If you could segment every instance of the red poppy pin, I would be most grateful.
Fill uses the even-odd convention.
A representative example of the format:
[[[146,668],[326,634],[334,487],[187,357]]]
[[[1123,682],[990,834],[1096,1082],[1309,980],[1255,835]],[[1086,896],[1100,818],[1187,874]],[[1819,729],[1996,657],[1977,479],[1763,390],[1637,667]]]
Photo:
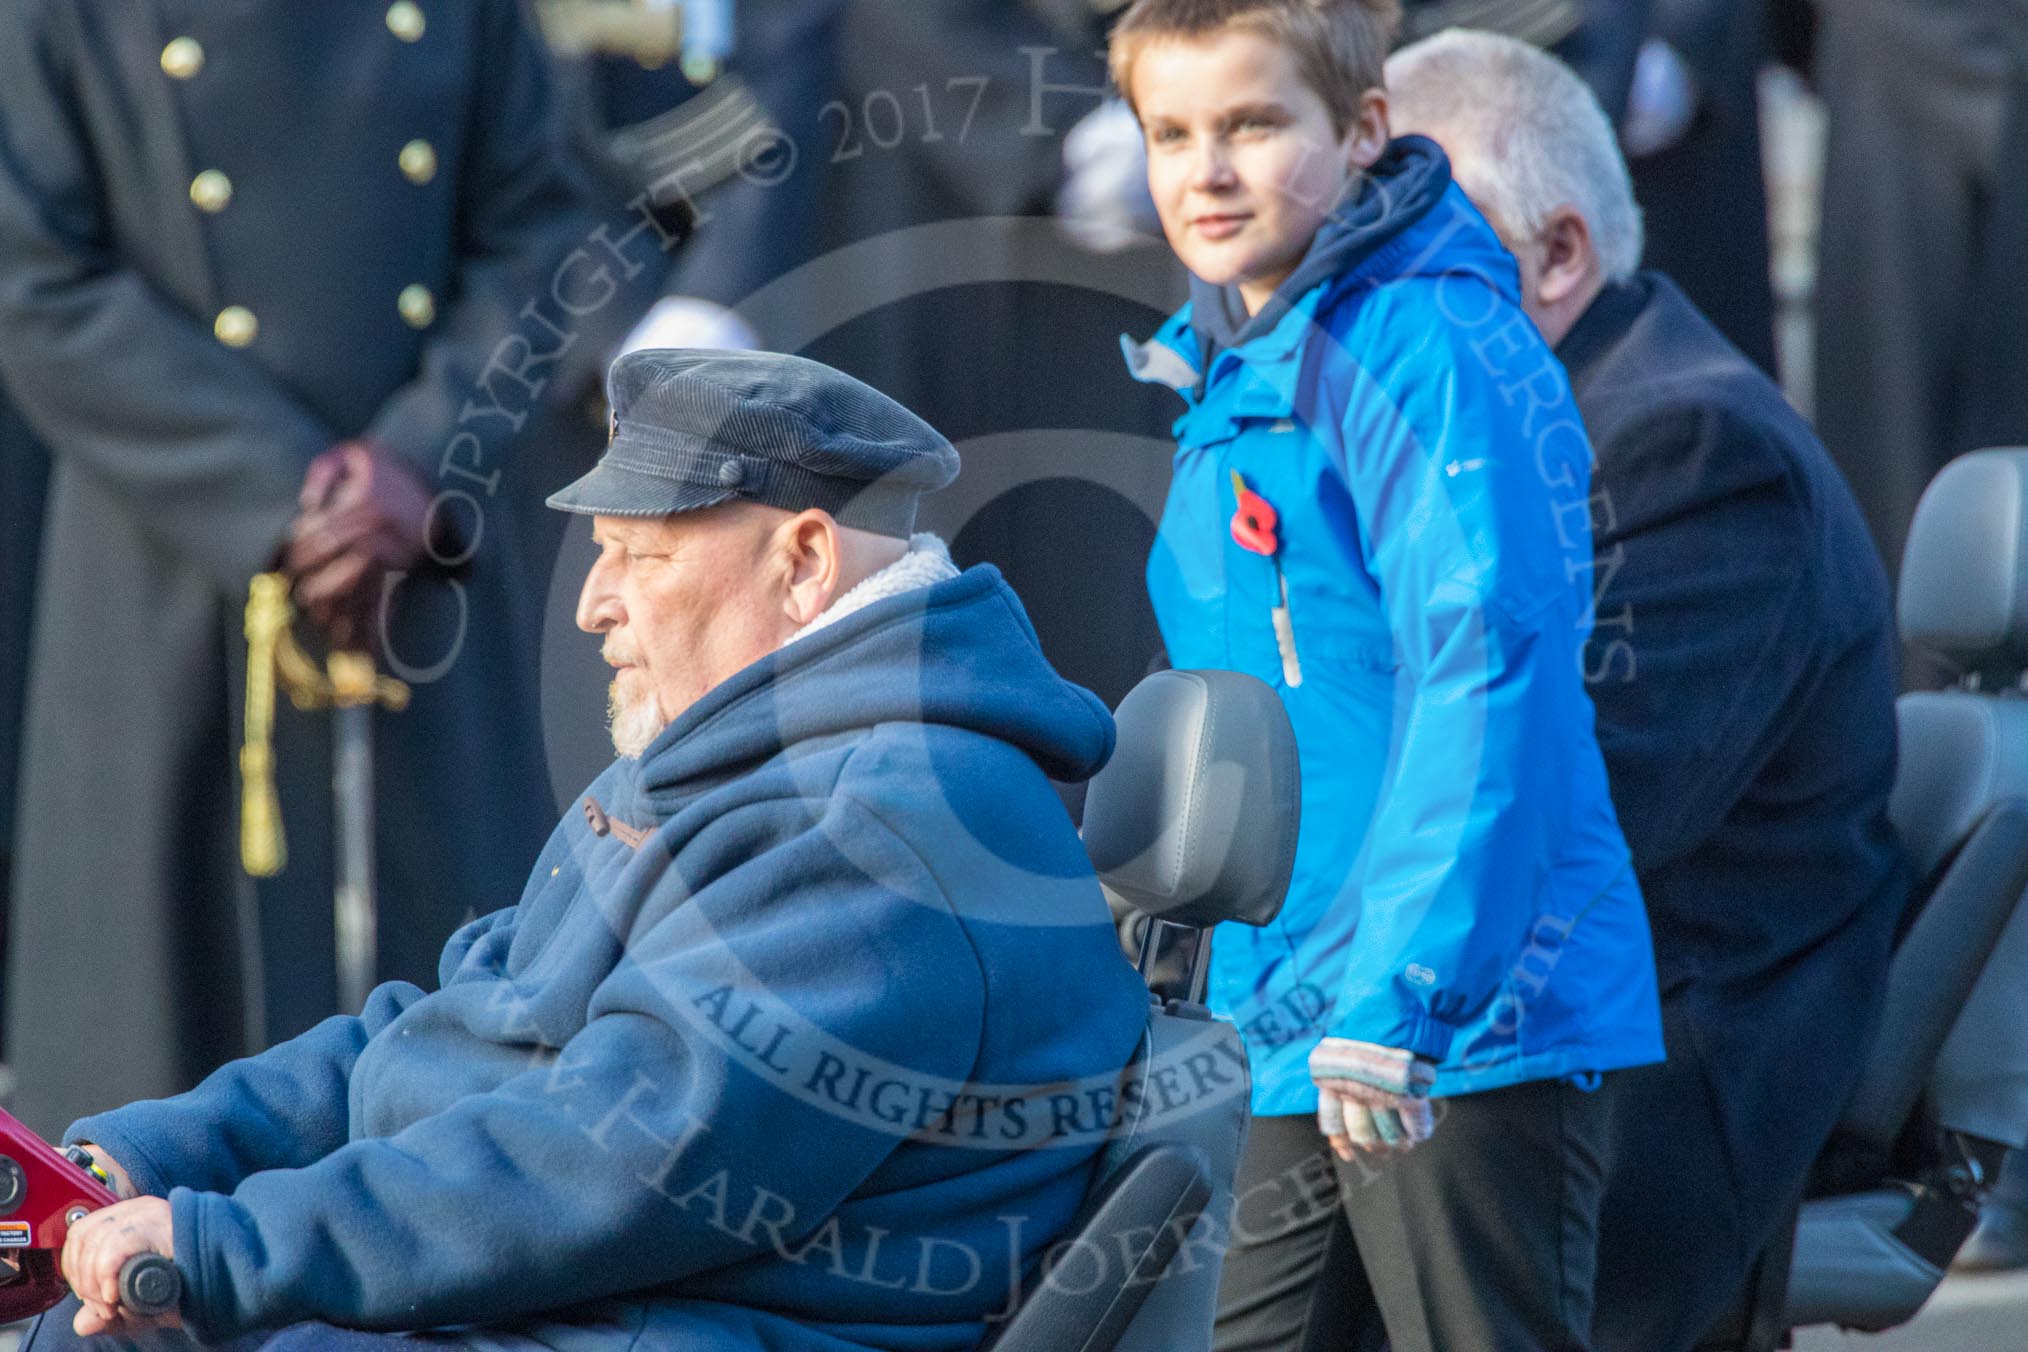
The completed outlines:
[[[1242,548],[1266,557],[1273,557],[1279,548],[1276,530],[1278,518],[1276,511],[1266,500],[1248,488],[1241,474],[1235,469],[1231,474],[1237,503],[1230,525],[1232,539]]]

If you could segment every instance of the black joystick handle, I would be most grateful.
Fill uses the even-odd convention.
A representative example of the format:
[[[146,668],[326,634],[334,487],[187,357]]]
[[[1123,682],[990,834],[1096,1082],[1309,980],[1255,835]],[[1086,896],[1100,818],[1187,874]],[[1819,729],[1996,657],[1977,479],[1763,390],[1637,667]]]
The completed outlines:
[[[127,1314],[140,1318],[152,1318],[174,1312],[180,1303],[181,1289],[180,1273],[171,1259],[153,1253],[136,1255],[123,1265],[118,1282],[120,1305]]]

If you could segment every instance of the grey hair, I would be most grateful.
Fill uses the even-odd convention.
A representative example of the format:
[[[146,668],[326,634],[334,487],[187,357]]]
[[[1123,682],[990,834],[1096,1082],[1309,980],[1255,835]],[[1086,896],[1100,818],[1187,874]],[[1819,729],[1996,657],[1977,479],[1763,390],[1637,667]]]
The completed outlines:
[[[1385,64],[1391,126],[1396,133],[1419,132],[1437,140],[1464,170],[1459,183],[1501,227],[1527,239],[1537,237],[1559,205],[1573,208],[1587,223],[1603,277],[1612,282],[1635,272],[1644,246],[1641,216],[1611,123],[1588,86],[1562,61],[1524,42],[1488,32],[1450,28],[1398,51]]]

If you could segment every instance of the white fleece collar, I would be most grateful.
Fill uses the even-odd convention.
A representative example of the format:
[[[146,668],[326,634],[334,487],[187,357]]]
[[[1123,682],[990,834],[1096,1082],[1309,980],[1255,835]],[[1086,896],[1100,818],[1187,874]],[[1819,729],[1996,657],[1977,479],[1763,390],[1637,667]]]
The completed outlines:
[[[792,636],[789,642],[802,638],[881,600],[958,577],[960,571],[951,560],[946,546],[940,538],[930,533],[917,533],[910,537],[908,552],[895,562],[869,576],[836,600],[822,613]]]

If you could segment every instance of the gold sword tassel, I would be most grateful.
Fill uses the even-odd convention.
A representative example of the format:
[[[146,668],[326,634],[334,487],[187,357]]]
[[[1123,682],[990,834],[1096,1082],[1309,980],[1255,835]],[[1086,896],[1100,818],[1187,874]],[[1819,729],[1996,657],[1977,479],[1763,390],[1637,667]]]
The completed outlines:
[[[256,576],[252,581],[243,625],[248,646],[244,740],[239,757],[242,786],[241,845],[243,867],[253,877],[277,876],[286,862],[286,843],[275,785],[272,743],[277,650],[281,635],[287,632],[291,611],[284,577],[271,573]]]
[[[341,651],[330,654],[322,672],[294,638],[288,578],[279,573],[264,573],[252,579],[243,623],[248,647],[244,741],[238,756],[242,783],[241,848],[243,867],[253,877],[273,877],[287,865],[286,839],[274,777],[273,728],[277,685],[286,690],[293,705],[302,710],[378,705],[396,711],[408,706],[410,688],[398,679],[377,674],[367,653]]]

